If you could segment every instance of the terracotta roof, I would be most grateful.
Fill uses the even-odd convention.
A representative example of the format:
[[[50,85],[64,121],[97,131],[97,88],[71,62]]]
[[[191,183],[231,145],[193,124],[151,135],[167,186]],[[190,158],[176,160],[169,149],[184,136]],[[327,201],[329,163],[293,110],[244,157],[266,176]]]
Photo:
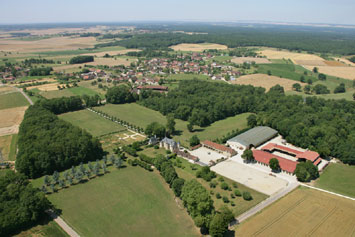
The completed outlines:
[[[225,146],[220,144],[218,144],[208,140],[206,140],[202,142],[202,144],[213,148],[217,150],[227,152],[231,154],[232,155],[236,153],[236,151],[231,148]]]
[[[261,150],[253,150],[253,154],[256,161],[269,165],[269,162],[271,158],[276,158],[279,162],[280,168],[285,171],[292,173],[295,171],[297,164],[297,162],[296,161],[292,161],[275,155]]]
[[[270,143],[261,148],[263,150],[273,151],[275,149],[290,153],[296,155],[304,152],[296,150],[295,149],[289,148],[285,146],[279,145],[274,143]]]
[[[317,152],[311,151],[306,151],[302,153],[297,155],[296,158],[299,158],[297,159],[301,158],[309,160],[313,162],[320,156]]]
[[[313,162],[316,167],[319,163],[320,163],[322,159],[320,158],[318,159],[314,162]]]

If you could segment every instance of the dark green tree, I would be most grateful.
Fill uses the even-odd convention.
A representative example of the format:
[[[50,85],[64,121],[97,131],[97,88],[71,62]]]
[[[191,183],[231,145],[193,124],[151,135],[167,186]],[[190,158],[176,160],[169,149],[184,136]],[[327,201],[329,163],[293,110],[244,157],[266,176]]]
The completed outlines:
[[[254,155],[253,157],[253,152],[249,149],[247,149],[243,152],[242,157],[247,163],[254,162],[255,160]]]
[[[280,170],[280,167],[278,159],[274,158],[271,158],[269,162],[269,165],[272,170],[272,171],[277,172]]]
[[[200,139],[196,136],[198,135],[195,135],[191,137],[189,141],[191,147],[195,146],[199,144],[200,144]]]

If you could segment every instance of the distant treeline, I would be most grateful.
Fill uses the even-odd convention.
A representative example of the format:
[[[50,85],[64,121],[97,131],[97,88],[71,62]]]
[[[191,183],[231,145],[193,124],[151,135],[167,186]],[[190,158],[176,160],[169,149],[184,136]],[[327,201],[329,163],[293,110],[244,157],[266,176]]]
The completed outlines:
[[[92,56],[78,56],[71,58],[69,62],[71,64],[78,64],[83,63],[92,62],[94,61],[94,57]]]
[[[187,30],[193,30],[199,32],[203,31],[209,34],[198,34],[170,33],[157,33],[137,34],[130,38],[119,41],[95,45],[99,47],[115,46],[119,45],[128,48],[151,49],[162,49],[166,50],[170,46],[182,43],[216,43],[226,45],[231,48],[250,46],[262,46],[280,48],[297,51],[302,50],[310,52],[331,53],[346,55],[350,55],[355,54],[355,34],[347,32],[330,32],[318,30],[307,29],[261,28],[231,27],[216,26],[216,27],[208,26],[210,27],[203,27],[187,28]]]
[[[29,107],[25,114],[23,121],[20,126],[19,134],[18,147],[19,151],[16,160],[16,170],[26,175],[30,178],[35,178],[40,176],[53,174],[54,171],[62,171],[78,164],[96,160],[101,159],[104,153],[98,140],[85,131],[58,118],[55,114],[72,111],[82,108],[82,104],[79,97],[63,98],[50,100],[40,100],[34,105]]]
[[[262,125],[269,126],[277,130],[288,141],[298,146],[318,151],[323,157],[334,156],[346,163],[355,165],[355,102],[342,100],[327,100],[315,97],[308,97],[304,99],[300,96],[286,96],[282,87],[278,85],[270,89],[267,94],[263,88],[257,88],[250,86],[232,85],[195,80],[181,81],[178,88],[171,91],[166,95],[158,93],[141,93],[139,103],[149,108],[159,111],[165,115],[173,113],[176,118],[188,121],[191,125],[207,126],[216,121],[247,112],[257,113],[256,125]]]
[[[95,33],[89,32],[87,33],[83,33],[78,36],[82,37],[95,37],[100,36],[100,33]]]
[[[31,58],[30,59],[26,59],[22,62],[27,65],[34,64],[55,64],[55,61],[53,60],[44,59],[38,58],[39,59]]]
[[[130,38],[134,35],[128,34],[105,34],[100,37],[103,39],[113,39],[118,38],[125,39]]]

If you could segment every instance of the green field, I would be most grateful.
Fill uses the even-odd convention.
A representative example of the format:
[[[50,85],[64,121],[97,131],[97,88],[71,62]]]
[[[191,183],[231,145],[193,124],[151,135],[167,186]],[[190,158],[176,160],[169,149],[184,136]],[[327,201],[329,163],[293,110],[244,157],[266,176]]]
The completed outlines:
[[[10,150],[8,158],[11,161],[15,161],[16,157],[17,144],[18,140],[18,134],[13,134],[11,140]]]
[[[351,166],[343,164],[337,163],[331,163],[324,171],[316,182],[316,187],[324,189],[341,194],[353,197],[355,198],[355,166]]]
[[[89,88],[78,86],[80,87],[73,87],[65,89],[52,91],[40,92],[40,96],[41,95],[48,99],[64,97],[77,96],[81,96],[85,94],[89,96],[98,95],[100,95],[103,99],[103,96],[95,91]]]
[[[86,130],[87,131],[94,136],[101,136],[109,133],[122,131],[127,129],[126,128],[118,124],[108,120],[98,115],[93,112],[86,110],[80,110],[82,111],[78,111],[66,113],[59,115],[59,119],[60,118],[73,124],[74,125]]]
[[[53,221],[49,220],[43,220],[35,226],[27,230],[23,231],[16,235],[14,236],[19,237],[39,237],[43,236],[50,237],[65,237],[69,236],[58,224]]]
[[[292,64],[285,64],[283,63],[279,64],[273,63],[271,64],[259,64],[257,69],[258,73],[268,74],[268,71],[271,71],[271,75],[294,80],[299,81],[301,76],[304,76],[307,82],[308,79],[312,79],[314,82],[318,80],[315,76],[310,76],[311,72],[310,71],[305,69],[300,66]],[[309,72],[307,76],[302,73],[305,71]]]
[[[170,75],[165,79],[170,80],[191,80],[196,78],[197,79],[205,80],[209,79],[209,77],[205,75],[197,74],[187,74],[184,73],[180,74],[172,74]]]
[[[14,93],[2,94],[0,96],[0,109],[5,109],[24,106],[30,105],[29,104],[25,97],[19,92],[12,92]]]
[[[194,127],[195,131],[192,133],[187,130],[187,122],[177,119],[175,120],[176,124],[176,128],[178,135],[173,136],[176,141],[180,141],[184,146],[187,146],[189,140],[193,135],[197,135],[202,141],[208,139],[213,140],[226,134],[232,130],[239,129],[243,129],[247,127],[247,118],[251,113],[245,113],[216,122],[205,128],[201,128],[197,126]],[[139,105],[135,103],[129,104],[121,104],[119,105],[107,104],[104,106],[96,108],[112,116],[118,117],[119,119],[127,121],[137,126],[144,128],[152,122],[157,122],[166,125],[166,120],[165,116],[158,112]]]
[[[78,232],[82,236],[194,236],[199,236],[192,220],[184,209],[181,209],[175,201],[173,193],[157,173],[149,172],[139,167],[128,167],[120,170],[114,170],[110,173],[83,184],[76,185],[69,188],[48,196],[49,200],[58,208],[62,210],[62,218]]]

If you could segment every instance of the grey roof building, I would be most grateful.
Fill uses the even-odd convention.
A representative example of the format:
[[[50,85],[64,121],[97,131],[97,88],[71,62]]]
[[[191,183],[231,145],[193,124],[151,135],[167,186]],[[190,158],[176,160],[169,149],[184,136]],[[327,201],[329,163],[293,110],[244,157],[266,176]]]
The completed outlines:
[[[277,136],[278,132],[275,130],[269,127],[263,126],[259,126],[251,129],[227,141],[228,144],[233,143],[238,143],[246,147],[246,148],[250,148],[251,146],[256,147]]]

